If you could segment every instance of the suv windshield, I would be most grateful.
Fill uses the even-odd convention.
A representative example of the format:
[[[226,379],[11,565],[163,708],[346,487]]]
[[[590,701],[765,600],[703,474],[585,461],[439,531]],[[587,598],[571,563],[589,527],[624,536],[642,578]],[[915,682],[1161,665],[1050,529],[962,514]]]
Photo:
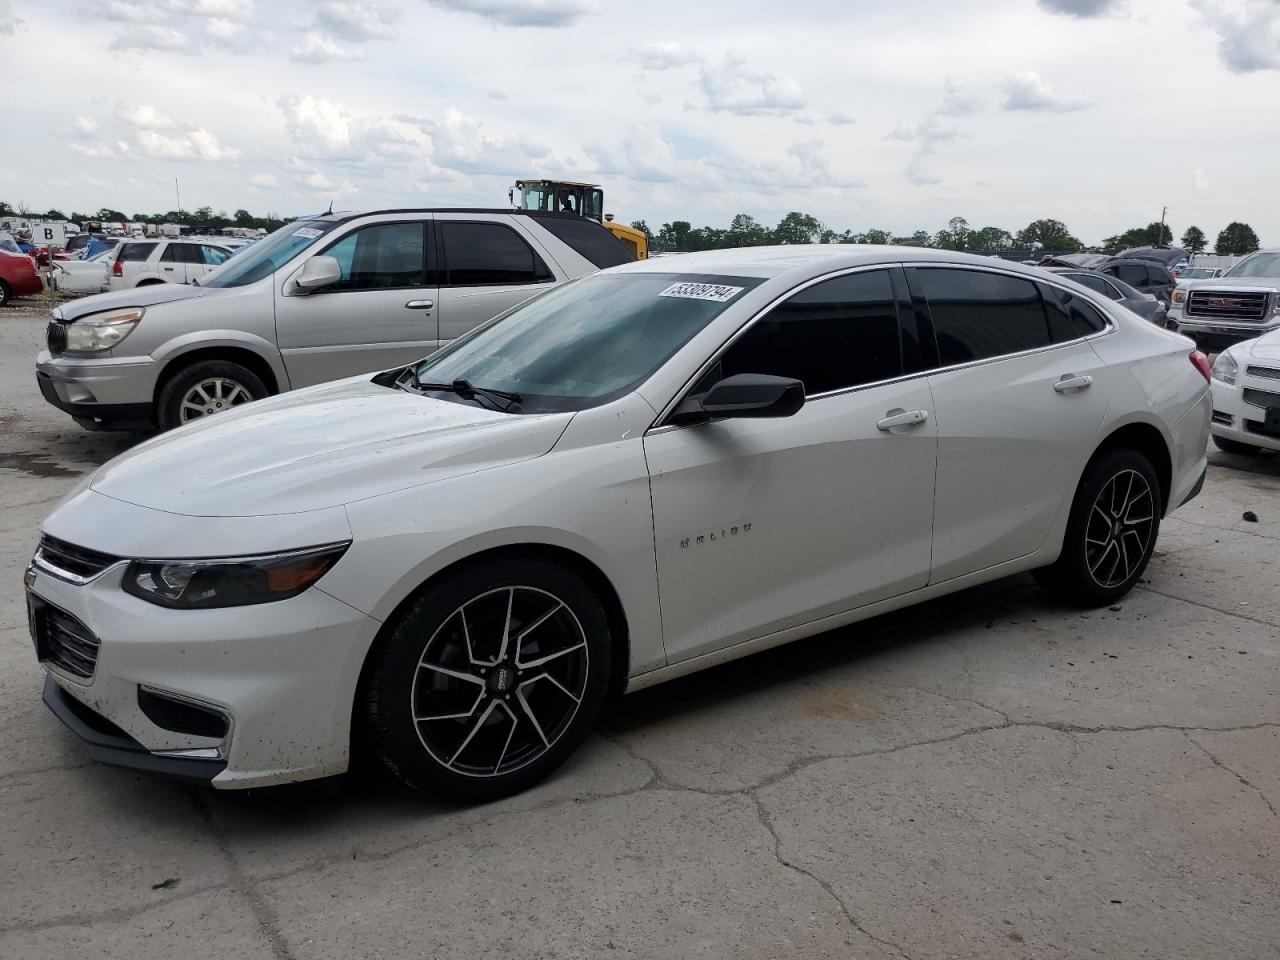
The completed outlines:
[[[466,380],[471,387],[519,394],[521,409],[526,413],[578,410],[606,403],[634,389],[704,326],[762,280],[753,278],[662,273],[596,274],[555,289],[502,315],[419,364],[416,371],[418,382],[448,384]],[[458,394],[436,393],[441,399],[458,400]]]
[[[223,264],[198,279],[201,287],[230,287],[246,285],[270,275],[300,252],[338,225],[338,221],[300,220],[286,225],[227,260]]]
[[[1224,274],[1223,278],[1273,278],[1280,277],[1280,253],[1274,252],[1252,254],[1233,267]]]

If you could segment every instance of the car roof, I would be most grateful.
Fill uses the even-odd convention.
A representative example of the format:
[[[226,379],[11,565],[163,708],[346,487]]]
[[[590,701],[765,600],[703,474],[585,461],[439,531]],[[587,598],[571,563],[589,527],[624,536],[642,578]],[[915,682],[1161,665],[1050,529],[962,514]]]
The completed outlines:
[[[918,247],[883,245],[835,244],[797,244],[720,249],[653,258],[612,268],[613,271],[716,275],[772,278],[785,273],[811,271],[816,274],[857,266],[909,262],[934,262],[992,268],[992,257]],[[1040,271],[1011,261],[999,260],[1000,268],[1034,277],[1043,275]]]
[[[599,221],[574,213],[555,211],[524,210],[509,207],[501,208],[466,207],[414,207],[410,208],[390,208],[359,211],[344,211],[301,216],[290,222],[319,221],[340,223],[364,217],[430,213],[465,214],[486,214],[520,216],[536,219],[569,219],[586,220],[598,225]]]

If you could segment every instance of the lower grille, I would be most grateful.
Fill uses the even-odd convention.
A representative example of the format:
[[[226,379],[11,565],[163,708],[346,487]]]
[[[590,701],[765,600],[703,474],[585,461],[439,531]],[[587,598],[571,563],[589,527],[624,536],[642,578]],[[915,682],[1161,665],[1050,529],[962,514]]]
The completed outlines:
[[[46,343],[51,354],[56,356],[66,351],[68,339],[65,322],[51,321],[46,328]]]
[[[1244,388],[1243,393],[1244,402],[1260,408],[1280,408],[1280,393],[1274,393],[1248,388]]]
[[[1239,292],[1235,293],[1194,290],[1189,293],[1185,312],[1187,316],[1248,322],[1257,322],[1263,320],[1267,311],[1268,294],[1264,292]]]
[[[144,689],[140,687],[137,696],[140,709],[152,722],[163,729],[184,734],[213,738],[224,738],[228,732],[229,724],[227,717],[218,711]]]
[[[36,560],[55,568],[60,572],[82,580],[91,579],[119,561],[118,557],[78,546],[47,535],[42,537],[36,552]]]
[[[1246,373],[1247,375],[1264,379],[1273,379],[1280,380],[1280,369],[1250,365],[1246,367]]]
[[[36,597],[31,596],[31,624],[39,661],[51,664],[70,676],[82,679],[90,679],[94,676],[99,650],[99,641],[90,629],[70,614]]]

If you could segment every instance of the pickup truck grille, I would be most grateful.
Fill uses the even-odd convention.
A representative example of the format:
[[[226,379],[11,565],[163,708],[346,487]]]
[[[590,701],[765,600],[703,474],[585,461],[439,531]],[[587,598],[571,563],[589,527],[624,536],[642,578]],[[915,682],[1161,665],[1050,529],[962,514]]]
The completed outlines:
[[[51,321],[46,328],[46,338],[47,346],[51,354],[55,356],[59,355],[67,349],[67,338],[66,323],[57,321]]]
[[[1220,292],[1208,290],[1193,290],[1189,294],[1185,312],[1187,316],[1247,322],[1259,322],[1266,317],[1268,303],[1268,294],[1264,292]]]

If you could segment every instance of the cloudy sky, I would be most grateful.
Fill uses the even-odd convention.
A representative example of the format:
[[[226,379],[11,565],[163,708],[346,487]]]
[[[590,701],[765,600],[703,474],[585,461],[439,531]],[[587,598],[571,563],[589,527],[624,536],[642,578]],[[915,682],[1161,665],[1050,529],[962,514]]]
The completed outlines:
[[[621,219],[725,224],[738,211],[771,223],[790,210],[809,212],[836,229],[938,230],[952,215],[1016,230],[1039,216],[1061,219],[1086,243],[1157,218],[1166,203],[1176,234],[1193,222],[1212,236],[1231,219],[1250,221],[1265,241],[1280,245],[1276,172],[1280,159],[1280,0],[766,0],[728,2],[563,0],[0,0],[0,59],[6,75],[0,157],[0,199],[37,208],[169,210],[178,177],[184,206],[292,214],[318,209],[418,205],[504,205],[513,178],[538,174],[589,178],[605,185],[606,208]]]

